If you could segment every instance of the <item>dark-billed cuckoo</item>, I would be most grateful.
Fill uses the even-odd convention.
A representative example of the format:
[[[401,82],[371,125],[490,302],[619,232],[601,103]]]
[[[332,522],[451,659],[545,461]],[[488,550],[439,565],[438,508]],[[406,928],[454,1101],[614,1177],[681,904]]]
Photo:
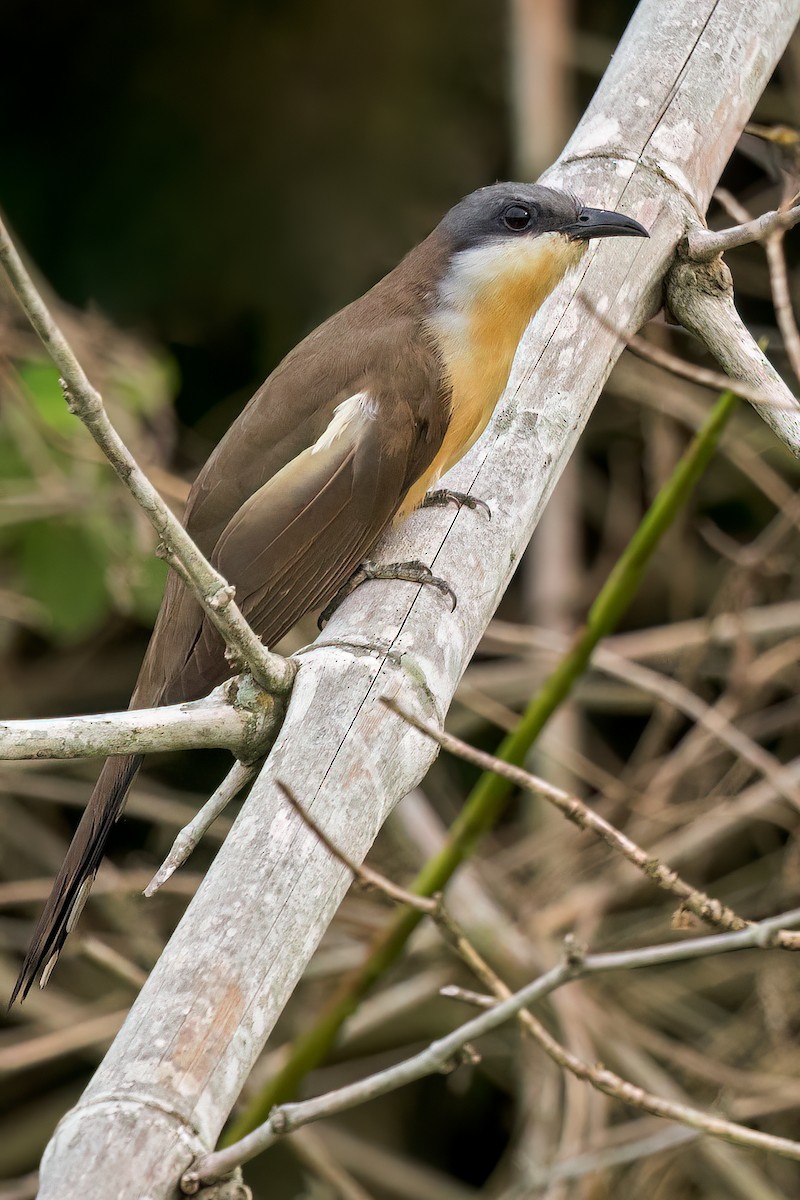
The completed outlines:
[[[450,210],[433,232],[372,289],[314,330],[276,367],[216,448],[192,487],[184,523],[199,547],[232,585],[243,614],[267,645],[277,642],[303,614],[329,603],[386,531],[423,502],[429,488],[467,452],[485,428],[504,389],[519,340],[533,314],[593,237],[649,236],[638,222],[622,214],[583,206],[574,196],[538,185],[501,183],[473,192]],[[41,968],[43,986],[86,897],[142,756],[107,759],[34,933],[11,1000],[26,993]],[[222,640],[195,598],[172,573],[130,705],[140,708],[198,699],[231,675]]]

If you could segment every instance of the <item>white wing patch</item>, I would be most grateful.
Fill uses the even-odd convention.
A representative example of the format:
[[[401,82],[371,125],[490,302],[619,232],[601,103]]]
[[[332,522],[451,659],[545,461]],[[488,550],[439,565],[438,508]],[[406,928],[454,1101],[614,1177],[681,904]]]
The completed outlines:
[[[67,934],[71,933],[75,926],[80,916],[88,898],[97,873],[96,870],[82,882],[74,901],[66,924],[66,930]]]
[[[378,405],[369,392],[363,391],[353,395],[336,406],[331,421],[323,433],[310,449],[312,454],[330,449],[336,440],[347,433],[355,433],[365,422],[374,420],[378,411]]]

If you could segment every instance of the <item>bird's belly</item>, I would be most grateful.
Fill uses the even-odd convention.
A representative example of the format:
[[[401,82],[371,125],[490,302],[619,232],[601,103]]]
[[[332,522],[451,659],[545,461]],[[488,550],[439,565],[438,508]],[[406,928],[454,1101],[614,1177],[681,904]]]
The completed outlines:
[[[488,424],[507,379],[507,371],[502,381],[492,381],[491,388],[473,387],[459,395],[454,390],[450,422],[440,449],[427,469],[411,488],[395,518],[395,522],[400,521],[421,504],[427,491],[456,463],[460,460],[477,440]]]
[[[422,503],[427,490],[435,485],[442,476],[463,457],[485,430],[506,385],[521,331],[498,327],[494,322],[472,320],[468,338],[451,339],[456,344],[449,347],[444,339],[446,369],[451,387],[450,416],[446,432],[441,445],[430,465],[409,491],[395,520],[400,521]]]
[[[529,242],[483,246],[457,257],[458,264],[444,287],[442,306],[429,322],[451,387],[450,419],[443,442],[428,469],[410,490],[395,519],[399,521],[421,503],[427,490],[470,449],[487,425],[507,383],[515,352],[529,320],[568,268],[578,261],[585,247],[558,234],[545,234]]]

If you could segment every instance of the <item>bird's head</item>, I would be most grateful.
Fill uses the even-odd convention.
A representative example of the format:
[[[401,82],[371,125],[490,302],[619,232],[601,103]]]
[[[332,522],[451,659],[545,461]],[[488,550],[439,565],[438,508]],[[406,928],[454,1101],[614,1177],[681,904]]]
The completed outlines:
[[[500,183],[477,190],[465,197],[446,214],[438,227],[449,241],[453,253],[484,246],[525,242],[547,234],[559,235],[568,241],[583,243],[592,238],[628,236],[649,237],[648,231],[637,221],[619,212],[587,207],[572,193],[535,184],[513,183]]]
[[[520,183],[497,183],[469,194],[447,213],[435,231],[447,248],[447,265],[439,287],[439,299],[446,309],[461,312],[478,304],[527,321],[570,266],[577,262],[590,239],[621,236],[648,237],[648,231],[637,221],[621,213],[586,206],[571,193],[539,185]]]

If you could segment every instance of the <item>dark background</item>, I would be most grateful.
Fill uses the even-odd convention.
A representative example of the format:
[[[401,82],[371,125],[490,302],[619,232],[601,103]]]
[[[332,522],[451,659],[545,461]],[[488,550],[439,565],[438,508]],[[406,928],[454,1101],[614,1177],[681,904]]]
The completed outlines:
[[[59,294],[78,306],[93,302],[120,324],[146,332],[168,347],[181,369],[178,412],[187,425],[206,420],[215,437],[253,386],[307,330],[376,281],[467,191],[513,174],[515,159],[510,111],[508,13],[496,0],[410,0],[398,6],[357,1],[306,4],[172,0],[131,6],[13,4],[3,5],[4,60],[1,84],[2,206],[25,246]],[[601,30],[604,40],[594,50],[596,72],[575,71],[576,103],[587,101],[634,4],[584,4],[575,18],[584,31]]]

